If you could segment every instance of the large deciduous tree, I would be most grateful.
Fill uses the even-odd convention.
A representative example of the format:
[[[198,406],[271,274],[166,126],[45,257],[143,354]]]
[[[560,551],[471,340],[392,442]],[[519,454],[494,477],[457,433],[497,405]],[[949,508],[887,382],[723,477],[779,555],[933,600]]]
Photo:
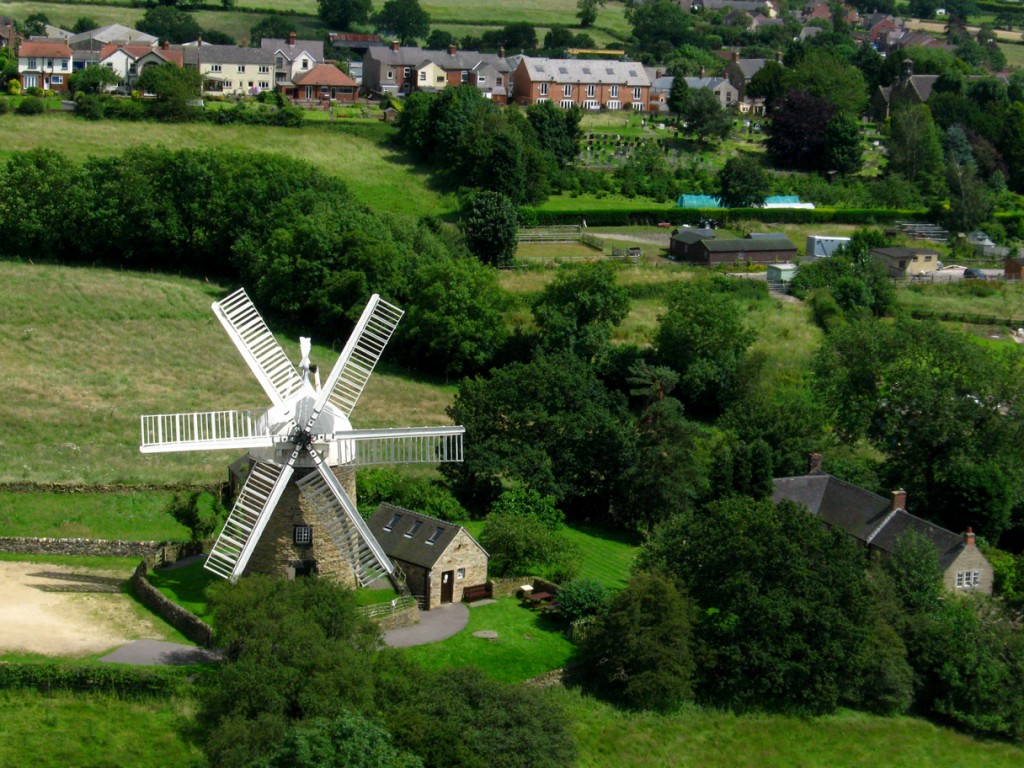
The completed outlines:
[[[413,40],[425,38],[430,30],[430,15],[422,8],[417,0],[387,0],[379,12],[373,16],[373,22],[377,29],[396,38],[404,45],[410,44]]]
[[[903,105],[893,112],[890,125],[889,154],[889,167],[892,172],[898,173],[917,185],[928,196],[938,196],[944,192],[943,174],[944,162],[939,132],[926,105]]]
[[[718,175],[719,195],[722,206],[728,208],[740,208],[760,206],[770,191],[770,180],[767,174],[756,159],[748,155],[728,159]]]
[[[72,74],[68,79],[69,88],[74,93],[80,93],[96,94],[104,90],[109,86],[116,85],[121,82],[121,77],[110,68],[95,64],[91,64]]]
[[[593,26],[597,18],[598,8],[604,5],[606,0],[577,0],[577,11],[576,16],[579,18],[581,27],[585,28]]]
[[[363,24],[368,21],[372,11],[372,0],[317,0],[319,18],[328,26],[340,30],[348,30],[355,24]]]
[[[486,264],[499,267],[512,265],[518,241],[518,214],[515,206],[509,198],[499,192],[481,191],[473,194],[463,207],[460,217],[460,226],[466,240],[467,248]]]
[[[630,305],[628,294],[616,281],[616,272],[606,261],[591,265],[563,267],[535,301],[533,307],[541,348],[556,351],[570,351],[585,359],[593,359],[608,343],[612,330],[622,322],[628,314]]]
[[[135,25],[139,30],[158,37],[163,42],[178,44],[196,40],[203,33],[200,25],[190,13],[171,6],[160,5],[149,9]]]
[[[717,95],[705,88],[699,88],[692,91],[689,95],[682,113],[686,128],[691,134],[695,135],[700,142],[704,142],[709,139],[722,140],[727,138],[732,129],[732,115],[722,107]]]
[[[825,132],[834,112],[830,104],[820,97],[801,91],[790,91],[778,101],[771,111],[768,130],[767,149],[778,166],[804,170],[819,170],[823,166],[825,154]]]

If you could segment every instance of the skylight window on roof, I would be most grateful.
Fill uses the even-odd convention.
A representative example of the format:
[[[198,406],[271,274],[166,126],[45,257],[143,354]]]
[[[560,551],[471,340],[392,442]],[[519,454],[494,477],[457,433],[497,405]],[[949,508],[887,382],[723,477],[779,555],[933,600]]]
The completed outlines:
[[[629,75],[632,77],[636,77],[638,76],[636,70],[629,70]]]
[[[591,69],[588,67],[583,67],[582,71],[583,71],[584,74],[591,75],[592,73]]]
[[[609,67],[607,67],[605,71],[606,71],[606,74],[611,75],[615,74],[614,73],[614,69]]]
[[[565,67],[559,67],[559,73],[564,75],[568,75],[568,69]]]
[[[401,514],[394,514],[389,523],[385,526],[383,530],[390,532],[399,521],[401,518]]]
[[[405,535],[406,538],[411,538],[422,526],[423,522],[420,520],[415,520],[408,530]]]
[[[435,544],[438,539],[444,531],[444,527],[437,526],[431,536],[427,539],[426,543],[431,545]]]

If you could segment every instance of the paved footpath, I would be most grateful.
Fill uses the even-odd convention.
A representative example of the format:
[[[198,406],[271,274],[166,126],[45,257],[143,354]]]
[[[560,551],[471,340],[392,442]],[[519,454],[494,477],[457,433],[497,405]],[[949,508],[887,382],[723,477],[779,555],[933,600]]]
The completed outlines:
[[[145,639],[132,642],[99,659],[98,661],[146,666],[171,665],[186,665],[222,661],[220,651],[182,644]]]
[[[419,611],[419,623],[412,626],[388,631],[384,633],[384,644],[393,647],[407,647],[436,642],[452,636],[464,629],[469,619],[469,609],[465,603],[451,603],[426,611]]]

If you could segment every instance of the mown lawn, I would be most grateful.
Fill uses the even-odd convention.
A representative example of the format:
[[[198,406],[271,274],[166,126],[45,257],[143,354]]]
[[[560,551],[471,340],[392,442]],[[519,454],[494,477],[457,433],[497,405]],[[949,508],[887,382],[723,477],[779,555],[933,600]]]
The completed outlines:
[[[0,482],[141,483],[221,481],[238,452],[215,452],[143,455],[138,452],[140,416],[144,414],[267,407],[267,398],[210,310],[210,303],[224,294],[228,287],[170,276],[0,261],[0,388],[5,394],[0,403],[4,432],[0,437]],[[456,389],[389,371],[386,366],[374,373],[352,417],[357,427],[386,427],[446,423],[445,410]],[[338,352],[314,344],[312,361],[332,366]],[[278,337],[291,360],[298,361],[298,338]]]
[[[182,698],[143,701],[123,700],[107,695],[59,693],[44,694],[30,690],[0,690],[0,764],[8,768],[67,768],[71,766],[110,768],[125,766],[176,766],[180,768],[199,768],[207,764],[201,751],[183,735],[194,717],[195,705],[191,700]]]
[[[256,152],[269,152],[312,163],[330,175],[343,179],[358,199],[375,210],[411,216],[442,215],[458,208],[454,196],[437,193],[429,187],[427,173],[411,163],[404,154],[380,141],[338,130],[323,129],[312,126],[293,128],[195,123],[137,123],[115,120],[87,121],[66,113],[52,113],[29,118],[13,114],[0,116],[0,134],[4,135],[0,159],[14,152],[37,148],[56,148],[79,162],[90,156],[110,156],[136,146],[163,145],[174,149],[220,147]],[[393,129],[381,127],[381,138]]]
[[[170,569],[154,569],[147,574],[148,581],[168,598],[185,608],[208,623],[212,623],[212,614],[209,610],[207,588],[211,584],[222,581],[219,577],[204,569],[202,560],[198,560],[182,567]]]
[[[30,493],[0,492],[0,535],[16,536],[143,540],[148,541],[188,541],[189,530],[178,523],[166,511],[173,497],[171,492],[140,492],[84,493]]]
[[[510,683],[520,682],[565,665],[573,654],[574,647],[563,634],[561,624],[554,619],[522,606],[516,598],[500,598],[496,603],[471,607],[469,623],[459,634],[438,643],[401,649],[425,668],[436,669],[451,667],[477,666],[495,680]],[[476,638],[473,633],[481,630],[491,630],[499,633],[496,639]]]
[[[579,747],[578,768],[817,768],[923,768],[1010,768],[1023,764],[1024,750],[1006,743],[976,740],[917,718],[905,717],[884,718],[846,710],[827,717],[806,718],[772,715],[738,715],[692,707],[672,715],[622,712],[577,692],[554,689],[550,692],[569,709]]]

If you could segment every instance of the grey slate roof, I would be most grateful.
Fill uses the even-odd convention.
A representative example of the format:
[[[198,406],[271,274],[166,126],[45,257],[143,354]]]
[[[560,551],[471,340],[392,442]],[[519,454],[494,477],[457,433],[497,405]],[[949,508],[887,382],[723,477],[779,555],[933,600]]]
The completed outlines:
[[[182,46],[184,61],[185,65],[198,66],[199,62],[214,64],[274,65],[274,52],[262,49],[230,45],[214,45],[206,43],[200,45],[189,43]]]
[[[155,45],[160,41],[157,37],[121,24],[112,24],[72,35],[68,39],[68,44],[74,47],[78,44],[94,40],[102,43],[127,42],[146,45]]]
[[[491,65],[498,71],[504,73],[511,72],[513,68],[508,60],[497,55],[472,51],[457,51],[454,55],[445,50],[432,50],[409,46],[403,46],[396,51],[389,47],[371,48],[367,50],[367,56],[384,64],[397,67],[418,67],[428,60],[446,70],[471,70],[482,62]]]
[[[712,91],[724,83],[728,82],[726,78],[718,77],[688,77],[683,78],[690,89],[698,89],[705,88]]]
[[[430,569],[462,528],[454,524],[423,514],[389,504],[380,504],[368,522],[369,528],[389,557]],[[433,544],[427,542],[436,534]]]
[[[671,240],[677,241],[690,244],[703,240],[713,239],[717,237],[714,230],[697,228],[686,228],[679,230],[671,236]]]
[[[534,58],[524,56],[522,60],[527,68],[531,81],[536,82],[586,84],[612,84],[623,85],[627,87],[650,86],[650,82],[642,64],[635,62],[624,62],[612,60],[586,60]]]
[[[292,61],[299,57],[303,52],[307,52],[318,62],[324,62],[324,44],[322,40],[317,41],[309,40],[296,40],[295,45],[290,45],[286,39],[266,39],[261,40],[260,48],[275,53],[280,50],[285,57]]]
[[[718,240],[704,240],[703,242],[708,251],[717,252],[741,251],[748,252],[786,250],[796,250],[796,246],[785,236],[780,236],[769,238],[747,239],[734,238]]]

